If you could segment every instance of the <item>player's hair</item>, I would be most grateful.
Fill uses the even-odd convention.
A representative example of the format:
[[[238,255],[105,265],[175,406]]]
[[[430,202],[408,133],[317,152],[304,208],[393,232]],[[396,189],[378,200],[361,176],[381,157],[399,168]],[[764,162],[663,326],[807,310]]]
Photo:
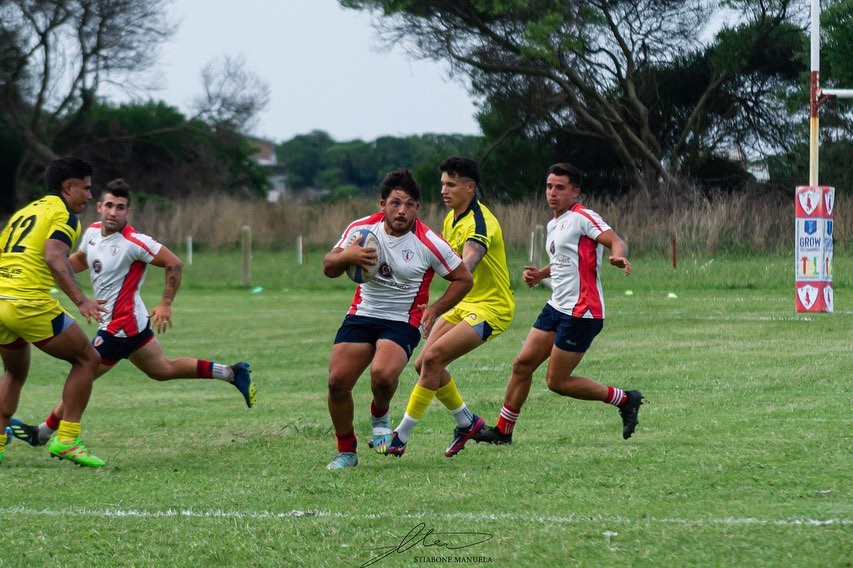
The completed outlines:
[[[479,187],[481,174],[479,165],[473,160],[469,158],[460,156],[451,156],[443,161],[438,168],[439,172],[446,173],[460,177],[464,177],[473,180]]]
[[[578,188],[581,185],[582,173],[578,168],[569,163],[562,162],[554,164],[548,168],[547,175],[553,174],[559,176],[567,176],[571,184]]]
[[[122,178],[118,178],[109,182],[106,186],[104,193],[109,193],[116,197],[126,198],[128,207],[131,205],[131,198],[130,194],[131,188],[129,184]]]
[[[417,202],[420,202],[421,196],[421,190],[411,171],[408,169],[401,168],[387,173],[382,181],[380,185],[380,196],[382,200],[387,199],[391,192],[397,188],[405,192]]]
[[[66,156],[53,160],[46,168],[44,174],[44,182],[48,193],[57,195],[61,194],[63,182],[69,179],[82,179],[93,174],[93,167],[87,162],[79,158],[72,156]]]

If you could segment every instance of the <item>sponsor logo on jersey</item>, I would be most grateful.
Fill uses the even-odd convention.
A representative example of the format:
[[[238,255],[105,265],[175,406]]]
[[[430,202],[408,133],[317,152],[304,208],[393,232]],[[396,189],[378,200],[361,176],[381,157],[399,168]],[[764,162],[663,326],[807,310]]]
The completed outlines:
[[[393,271],[390,265],[386,262],[382,262],[377,270],[378,274],[384,278],[389,279],[393,277]]]
[[[99,274],[102,270],[103,266],[102,262],[98,259],[95,259],[92,265],[92,270],[97,274]]]

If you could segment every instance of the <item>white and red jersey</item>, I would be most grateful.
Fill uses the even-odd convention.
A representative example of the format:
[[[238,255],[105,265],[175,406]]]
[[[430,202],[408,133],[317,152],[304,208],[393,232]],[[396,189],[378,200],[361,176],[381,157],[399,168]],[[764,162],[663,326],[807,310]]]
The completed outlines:
[[[148,313],[139,293],[148,265],[160,250],[162,245],[148,235],[138,233],[131,225],[126,225],[123,230],[106,236],[102,235],[100,222],[95,222],[83,234],[79,248],[86,256],[95,297],[106,301],[104,306],[108,311],[102,315],[104,320],[99,328],[119,337],[127,337],[135,335],[147,327]]]
[[[603,290],[600,280],[600,270],[604,247],[595,240],[602,233],[610,229],[598,214],[576,202],[568,211],[548,223],[547,228],[546,248],[550,259],[550,271],[552,294],[548,302],[553,308],[565,314],[581,318],[604,319],[605,313]]]
[[[400,237],[391,236],[385,231],[383,211],[352,222],[346,229],[335,247],[342,248],[353,230],[364,228],[371,230],[378,238],[381,248],[381,262],[371,281],[358,285],[348,314],[405,322],[417,327],[421,324],[423,312],[418,306],[427,304],[429,299],[429,286],[436,272],[443,277],[461,264],[461,258],[450,245],[417,218],[411,231]]]

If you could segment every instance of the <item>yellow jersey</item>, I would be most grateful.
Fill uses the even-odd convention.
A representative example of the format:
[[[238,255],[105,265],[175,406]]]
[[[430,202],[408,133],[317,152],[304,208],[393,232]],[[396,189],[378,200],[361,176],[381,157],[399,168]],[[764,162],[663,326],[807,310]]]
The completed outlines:
[[[46,262],[44,252],[47,239],[57,239],[73,247],[81,232],[81,223],[59,195],[48,195],[29,204],[14,214],[0,235],[0,296],[9,299],[26,299],[49,298],[49,292],[54,283],[54,279]]]
[[[486,206],[482,204],[475,197],[465,212],[455,219],[452,209],[446,216],[443,227],[443,237],[461,256],[466,242],[472,241],[481,245],[486,249],[486,253],[473,272],[474,287],[456,307],[474,304],[487,307],[497,315],[512,318],[515,305],[514,297],[511,289],[504,241],[501,227],[497,219]]]

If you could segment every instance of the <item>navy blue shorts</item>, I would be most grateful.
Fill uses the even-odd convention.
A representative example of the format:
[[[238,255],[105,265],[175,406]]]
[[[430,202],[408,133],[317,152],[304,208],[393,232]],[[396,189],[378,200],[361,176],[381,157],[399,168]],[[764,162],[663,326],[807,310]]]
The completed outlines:
[[[554,345],[559,349],[570,352],[586,352],[603,327],[604,319],[579,318],[564,314],[547,303],[533,325],[534,328],[548,332],[555,332]]]
[[[421,335],[417,328],[407,323],[387,320],[371,317],[352,315],[347,314],[335,337],[334,343],[369,343],[375,346],[379,339],[388,339],[401,346],[409,359],[419,342]]]
[[[120,338],[116,337],[104,330],[100,330],[92,342],[93,345],[98,352],[101,358],[101,363],[111,366],[116,364],[121,360],[127,358],[134,352],[144,346],[154,338],[154,334],[150,327],[135,335],[124,338]]]

